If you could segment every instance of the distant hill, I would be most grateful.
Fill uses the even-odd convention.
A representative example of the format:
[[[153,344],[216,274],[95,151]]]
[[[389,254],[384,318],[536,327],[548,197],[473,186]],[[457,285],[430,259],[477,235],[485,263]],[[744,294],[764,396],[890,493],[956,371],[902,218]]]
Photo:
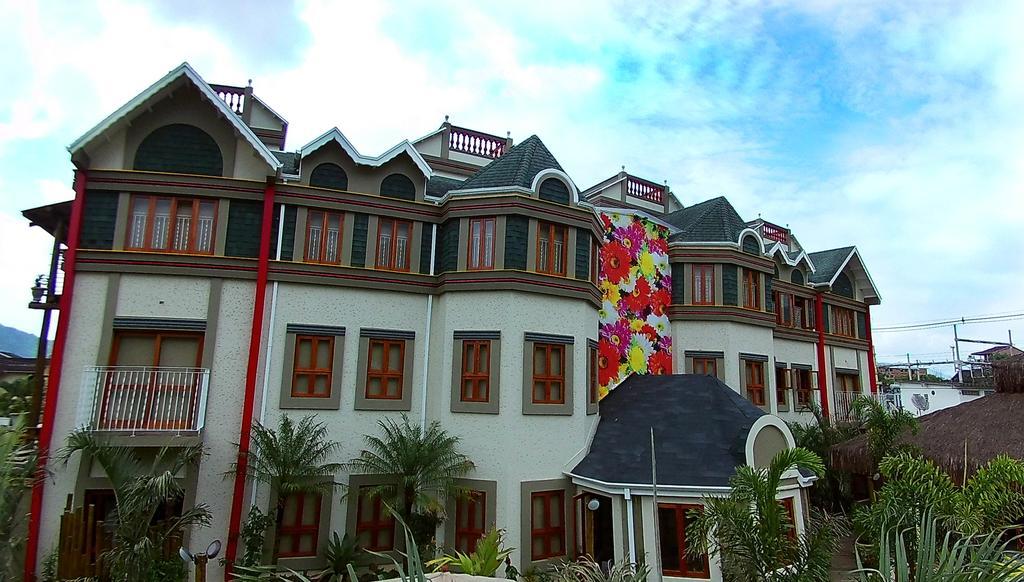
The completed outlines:
[[[9,352],[22,357],[35,357],[38,345],[38,336],[33,334],[24,332],[20,330],[0,324],[0,351]]]

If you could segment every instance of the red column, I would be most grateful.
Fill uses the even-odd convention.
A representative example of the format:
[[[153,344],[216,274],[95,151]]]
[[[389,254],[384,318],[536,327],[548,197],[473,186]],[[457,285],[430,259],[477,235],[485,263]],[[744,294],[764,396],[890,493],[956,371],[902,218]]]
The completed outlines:
[[[74,185],[75,197],[73,201],[63,263],[64,279],[59,305],[59,316],[51,359],[49,376],[38,442],[38,465],[41,473],[33,484],[24,569],[24,579],[30,581],[35,579],[35,567],[37,560],[45,480],[44,474],[53,435],[64,354],[70,322],[75,280],[75,263],[86,191],[87,173],[80,168],[75,174]],[[59,518],[54,515],[49,518],[55,521]]]
[[[816,294],[816,327],[818,334],[817,349],[818,371],[818,384],[823,415],[827,417],[829,413],[825,349],[824,307],[822,295],[820,292]]]
[[[243,507],[253,414],[257,373],[262,342],[262,332],[269,262],[269,256],[274,204],[275,186],[274,178],[268,178],[264,194],[264,201],[257,275],[244,395],[236,473],[234,479],[234,487],[229,524],[227,546],[225,556],[228,561],[228,573],[231,568],[231,563],[237,559],[238,540]]]
[[[877,379],[877,375],[873,342],[871,328],[870,305],[868,305],[865,312],[866,334],[866,338],[868,346],[868,361],[870,386],[872,394],[876,394],[878,390]]]

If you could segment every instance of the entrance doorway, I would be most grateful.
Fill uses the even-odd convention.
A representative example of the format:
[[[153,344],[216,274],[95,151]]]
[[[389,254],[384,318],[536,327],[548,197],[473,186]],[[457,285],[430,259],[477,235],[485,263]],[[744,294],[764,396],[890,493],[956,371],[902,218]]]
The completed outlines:
[[[606,496],[587,492],[574,497],[576,525],[576,552],[578,556],[588,555],[600,565],[614,560],[613,524],[612,515],[612,498]]]

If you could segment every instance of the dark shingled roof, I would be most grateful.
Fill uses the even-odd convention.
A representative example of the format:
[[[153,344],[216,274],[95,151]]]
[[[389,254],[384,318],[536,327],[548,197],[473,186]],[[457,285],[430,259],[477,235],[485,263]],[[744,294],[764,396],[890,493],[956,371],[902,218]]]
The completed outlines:
[[[438,176],[431,176],[427,182],[426,191],[426,196],[438,197],[442,197],[450,190],[461,187],[463,182],[455,179]]]
[[[299,173],[299,165],[300,155],[296,152],[283,152],[273,151],[272,153],[284,166],[281,168],[282,174],[295,175]]]
[[[651,484],[650,428],[655,427],[659,485],[726,486],[736,467],[746,464],[745,445],[750,426],[764,413],[715,377],[702,375],[646,375],[630,377],[601,401],[599,424],[588,454],[571,472],[576,475],[610,483],[631,484]]]
[[[535,177],[543,170],[552,169],[564,171],[555,158],[539,138],[532,134],[529,138],[511,148],[508,152],[491,162],[463,183],[459,189],[492,188],[515,186],[530,188]]]
[[[670,241],[703,242],[721,241],[738,242],[739,234],[748,227],[725,197],[717,197],[671,213],[664,217],[665,221],[678,228],[680,231],[670,236]]]
[[[836,274],[855,247],[851,246],[843,247],[810,253],[808,255],[815,268],[815,272],[809,276],[809,283],[828,283]]]

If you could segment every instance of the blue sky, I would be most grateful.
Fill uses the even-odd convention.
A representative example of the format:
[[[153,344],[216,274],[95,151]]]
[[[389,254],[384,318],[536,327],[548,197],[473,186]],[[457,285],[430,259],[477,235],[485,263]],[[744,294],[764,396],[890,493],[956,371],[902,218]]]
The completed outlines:
[[[0,322],[34,332],[40,316],[23,308],[34,273],[46,269],[47,237],[28,228],[19,210],[70,197],[71,169],[65,145],[185,59],[209,81],[239,85],[252,78],[257,93],[290,121],[288,149],[294,149],[337,124],[362,150],[371,154],[434,129],[447,113],[456,124],[522,139],[538,133],[581,188],[627,167],[631,173],[668,184],[685,205],[725,194],[745,219],[763,218],[788,225],[811,250],[857,244],[885,300],[873,313],[875,326],[1024,310],[1018,287],[1024,280],[1024,114],[1024,36],[1017,30],[1024,17],[1022,2],[767,1],[763,2],[377,2],[248,2],[248,8],[200,1],[134,3],[112,0],[38,4],[2,0],[0,114],[0,269],[7,275],[0,289]],[[908,352],[925,358],[949,352],[951,329],[876,335],[880,360]],[[1021,320],[966,327],[965,335],[1002,339],[1010,327],[1024,344],[1024,324]]]

